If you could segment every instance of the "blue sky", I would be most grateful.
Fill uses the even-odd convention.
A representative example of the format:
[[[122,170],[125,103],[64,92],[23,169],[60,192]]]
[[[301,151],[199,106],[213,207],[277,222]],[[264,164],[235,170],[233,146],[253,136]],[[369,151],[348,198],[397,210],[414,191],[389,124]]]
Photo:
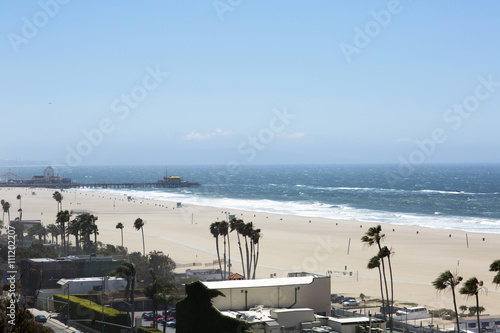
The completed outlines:
[[[313,163],[408,163],[416,165],[427,163],[500,162],[500,45],[495,37],[500,28],[500,3],[492,1],[482,2],[480,6],[471,1],[290,1],[229,0],[201,1],[100,1],[41,0],[37,1],[1,1],[0,6],[0,59],[2,78],[0,82],[0,108],[3,118],[0,134],[0,161],[46,161],[61,165],[154,164],[223,164],[231,161],[242,164]]]

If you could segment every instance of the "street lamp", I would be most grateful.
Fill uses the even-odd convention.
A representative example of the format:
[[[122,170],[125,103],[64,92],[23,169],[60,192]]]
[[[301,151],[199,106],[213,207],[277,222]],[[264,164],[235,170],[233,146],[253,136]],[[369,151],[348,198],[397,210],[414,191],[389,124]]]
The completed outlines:
[[[67,324],[67,320],[68,322],[70,319],[70,291],[69,286],[70,288],[69,280],[67,283],[67,318],[65,320],[65,324]]]

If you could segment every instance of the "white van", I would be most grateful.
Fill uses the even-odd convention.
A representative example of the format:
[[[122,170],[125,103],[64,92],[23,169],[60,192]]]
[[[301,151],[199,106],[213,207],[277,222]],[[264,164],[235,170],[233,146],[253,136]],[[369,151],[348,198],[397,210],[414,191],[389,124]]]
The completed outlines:
[[[416,307],[404,308],[396,312],[396,316],[400,316],[403,317],[399,320],[414,319],[419,319],[423,318],[430,317],[430,315],[427,309],[428,308],[420,306],[422,307]]]

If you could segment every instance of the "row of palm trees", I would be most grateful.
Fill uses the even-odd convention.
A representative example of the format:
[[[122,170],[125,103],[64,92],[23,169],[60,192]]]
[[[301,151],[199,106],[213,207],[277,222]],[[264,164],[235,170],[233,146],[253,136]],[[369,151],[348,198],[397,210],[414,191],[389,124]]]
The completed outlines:
[[[170,293],[177,288],[173,282],[163,280],[163,279],[156,275],[156,274],[152,268],[149,272],[154,280],[145,288],[145,295],[153,301],[153,322],[156,329],[157,325],[157,315],[158,305],[163,304],[166,309],[166,305],[173,304],[175,299]],[[131,318],[135,318],[135,290],[138,272],[136,266],[133,262],[129,261],[123,263],[107,275],[125,279],[127,284],[126,283],[125,295],[126,303],[130,303],[132,315]]]
[[[232,218],[229,222],[225,221],[219,221],[213,222],[210,226],[210,232],[216,241],[216,248],[220,272],[221,272],[221,279],[226,281],[227,275],[227,266],[231,271],[231,247],[229,234],[234,231],[236,231],[239,250],[240,254],[242,269],[242,273],[245,279],[255,279],[256,271],[260,250],[260,243],[259,241],[262,236],[261,229],[255,228],[254,227],[252,222],[245,223],[244,221],[240,219]],[[221,260],[219,245],[219,236],[223,236],[223,259]],[[245,254],[245,258],[243,254],[243,246],[241,240],[242,237],[244,241]]]
[[[375,227],[370,227],[361,239],[362,242],[368,246],[377,245],[378,249],[378,253],[369,260],[367,267],[369,269],[377,268],[379,273],[380,288],[381,290],[382,306],[384,317],[388,312],[389,318],[389,322],[390,332],[393,333],[393,324],[392,317],[394,300],[393,293],[393,278],[391,262],[390,258],[393,253],[393,251],[386,246],[382,247],[381,243],[385,236],[382,232],[382,226],[378,225]],[[386,270],[386,265],[387,263],[390,279],[390,292],[389,294],[388,281]]]
[[[145,223],[141,218],[137,218],[134,222],[134,227],[137,231],[141,230],[142,234],[143,246],[143,255],[145,255],[145,244],[143,227]],[[121,233],[121,245],[123,248],[123,232],[124,226],[122,222],[118,222],[115,228],[118,229],[120,229]]]
[[[439,275],[432,283],[435,288],[439,291],[450,289],[452,292],[453,303],[456,316],[456,326],[459,331],[459,320],[456,302],[456,294],[455,289],[464,279],[456,273],[453,273],[448,270]],[[472,277],[464,282],[463,286],[459,289],[459,293],[470,297],[474,297],[476,301],[476,306],[477,326],[480,330],[480,309],[482,308],[479,304],[479,293],[484,290],[485,290],[483,281],[479,280],[475,277]],[[492,282],[497,285],[500,285],[500,259],[496,259],[489,267],[489,271],[496,272]]]
[[[9,223],[10,221],[10,207],[11,207],[10,203],[2,199],[0,202],[0,203],[2,207],[2,221],[5,221],[5,214],[7,214]],[[19,221],[23,220],[22,219],[22,214],[21,199],[21,195],[19,194],[18,193],[17,198],[19,201],[19,207],[18,211],[19,215]]]

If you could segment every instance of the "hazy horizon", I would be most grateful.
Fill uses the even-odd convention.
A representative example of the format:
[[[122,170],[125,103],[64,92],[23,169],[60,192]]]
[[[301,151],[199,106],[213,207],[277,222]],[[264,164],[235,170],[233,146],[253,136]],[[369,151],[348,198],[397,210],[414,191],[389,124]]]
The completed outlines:
[[[466,1],[446,1],[432,4],[412,1],[334,2],[321,1],[313,4],[293,1],[199,1],[194,3],[151,1],[144,3],[112,1],[83,3],[65,0],[42,0],[26,2],[0,2],[1,66],[5,79],[0,82],[0,107],[4,115],[0,138],[0,166],[18,161],[35,161],[56,166],[127,165],[204,165],[337,164],[408,164],[415,166],[430,164],[500,163],[500,111],[500,70],[498,66],[500,46],[491,39],[492,32],[500,30],[499,3],[489,2],[480,6]]]

